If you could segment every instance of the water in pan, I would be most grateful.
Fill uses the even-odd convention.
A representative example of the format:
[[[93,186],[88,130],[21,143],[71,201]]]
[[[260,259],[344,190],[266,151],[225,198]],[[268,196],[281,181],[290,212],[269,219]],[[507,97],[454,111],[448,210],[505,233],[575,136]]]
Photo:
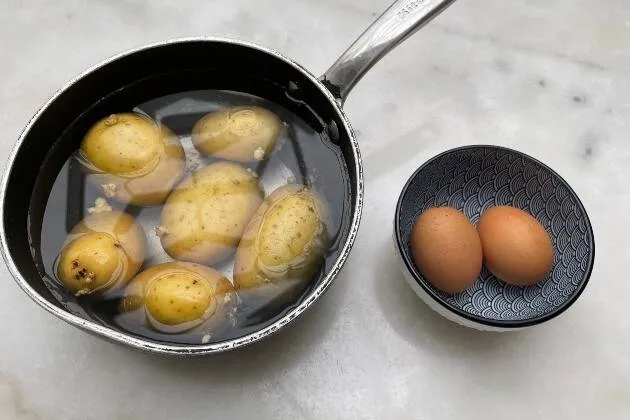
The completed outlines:
[[[187,174],[216,161],[213,157],[202,156],[192,144],[191,131],[195,123],[206,114],[228,106],[254,104],[261,105],[278,115],[286,126],[278,147],[270,158],[263,161],[243,164],[256,174],[266,197],[277,188],[290,183],[305,184],[320,194],[328,204],[330,214],[326,225],[331,239],[328,253],[315,276],[297,287],[288,287],[281,293],[255,288],[238,292],[236,308],[228,321],[210,326],[205,324],[176,334],[157,331],[136,313],[126,314],[119,312],[124,289],[108,293],[105,297],[75,296],[63,287],[56,275],[57,259],[70,230],[85,217],[97,198],[105,196],[102,188],[86,181],[85,170],[76,154],[67,160],[58,174],[50,191],[44,214],[39,249],[35,248],[35,259],[41,262],[47,287],[67,309],[79,315],[118,329],[158,341],[187,344],[212,343],[245,335],[272,323],[297,304],[323,274],[333,265],[343,241],[350,213],[350,189],[346,166],[340,148],[332,143],[324,132],[319,132],[302,119],[282,106],[251,95],[231,91],[203,90],[169,95],[144,102],[133,109],[118,111],[144,114],[169,127],[178,137],[185,151]],[[125,211],[135,217],[144,229],[147,240],[147,256],[141,269],[173,260],[164,250],[154,229],[159,225],[162,206],[134,206],[108,198],[107,202],[115,210]],[[212,267],[231,280],[235,260],[234,255]]]

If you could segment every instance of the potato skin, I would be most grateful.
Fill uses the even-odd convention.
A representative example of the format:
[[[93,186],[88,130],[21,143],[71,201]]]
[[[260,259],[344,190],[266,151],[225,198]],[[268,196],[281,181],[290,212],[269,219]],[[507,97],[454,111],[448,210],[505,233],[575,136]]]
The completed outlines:
[[[249,288],[290,280],[304,280],[310,278],[318,268],[327,250],[329,241],[326,225],[328,211],[326,203],[313,191],[302,185],[288,184],[275,190],[260,207],[246,229],[238,249],[234,269],[234,280],[237,288]]]
[[[121,305],[121,311],[128,312],[143,309],[148,322],[157,329],[163,332],[180,332],[197,326],[206,322],[214,323],[224,321],[232,316],[236,301],[232,284],[221,274],[209,267],[187,262],[169,262],[152,266],[137,275],[125,290]]]
[[[89,173],[88,180],[92,183],[102,187],[107,195],[121,202],[144,206],[154,205],[162,203],[184,174],[185,166],[185,155],[182,145],[171,130],[143,115],[131,113],[118,113],[102,119],[92,126],[83,139],[80,148],[81,159],[86,161],[88,168],[95,173]]]
[[[252,105],[230,107],[210,113],[201,118],[195,125],[192,132],[192,139],[193,143],[200,153],[224,159],[244,162],[262,160],[268,158],[277,146],[279,138],[284,128],[283,124],[277,115],[263,107]]]
[[[255,176],[239,164],[228,162],[218,162],[201,169],[189,176],[174,190],[165,203],[162,212],[160,229],[163,233],[160,237],[163,248],[174,259],[209,265],[222,261],[232,253],[240,241],[243,231],[263,200],[264,194]]]
[[[57,268],[57,276],[66,288],[77,295],[98,294],[119,288],[127,284],[140,269],[144,261],[146,253],[146,238],[142,228],[133,217],[126,213],[114,211],[91,214],[75,226],[69,235],[59,257]]]

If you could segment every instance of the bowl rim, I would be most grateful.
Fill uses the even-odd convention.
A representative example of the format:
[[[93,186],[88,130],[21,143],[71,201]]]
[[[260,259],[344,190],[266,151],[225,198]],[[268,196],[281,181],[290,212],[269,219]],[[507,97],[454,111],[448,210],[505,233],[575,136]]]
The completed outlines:
[[[576,302],[585,289],[590,279],[593,270],[595,257],[595,240],[591,222],[585,207],[577,194],[564,178],[543,162],[523,152],[508,147],[486,144],[479,144],[452,148],[438,154],[426,161],[409,177],[401,191],[396,205],[394,225],[396,245],[402,260],[408,272],[428,296],[447,310],[475,323],[497,328],[514,329],[529,327],[548,321],[560,315]],[[412,261],[407,252],[404,252],[405,247],[400,228],[400,213],[404,198],[413,180],[429,165],[444,156],[458,151],[485,148],[510,152],[533,161],[557,177],[573,196],[586,219],[588,232],[591,242],[591,250],[587,269],[577,289],[559,306],[549,313],[524,320],[496,320],[477,315],[471,314],[449,304],[433,290]]]

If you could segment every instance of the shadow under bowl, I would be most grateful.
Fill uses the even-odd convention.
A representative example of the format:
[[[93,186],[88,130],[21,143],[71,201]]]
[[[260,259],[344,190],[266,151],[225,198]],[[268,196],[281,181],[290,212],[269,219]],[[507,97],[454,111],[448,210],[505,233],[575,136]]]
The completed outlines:
[[[592,227],[585,209],[578,197],[565,180],[545,164],[521,152],[497,146],[467,146],[446,151],[430,159],[412,175],[402,190],[396,209],[394,225],[394,239],[405,277],[418,296],[433,309],[450,320],[469,327],[490,331],[505,331],[534,326],[558,316],[576,301],[588,283],[594,264],[595,247]],[[477,224],[481,214],[489,208],[503,205],[515,206],[531,214],[541,223],[552,239],[554,250],[554,264],[547,278],[533,286],[521,287],[510,285],[498,279],[484,267],[479,277],[471,287],[461,293],[451,294],[440,291],[429,283],[414,263],[410,246],[411,231],[416,218],[429,207],[450,206],[463,211],[473,224]]]

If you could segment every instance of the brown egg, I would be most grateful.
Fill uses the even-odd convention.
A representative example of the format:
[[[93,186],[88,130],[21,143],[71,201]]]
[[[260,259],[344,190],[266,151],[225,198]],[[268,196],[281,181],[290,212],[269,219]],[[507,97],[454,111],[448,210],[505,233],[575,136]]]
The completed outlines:
[[[484,255],[484,261],[488,269],[497,277],[510,284],[521,286],[532,285],[544,279],[550,272],[553,261],[553,247],[551,239],[541,224],[530,214],[514,207],[506,206],[492,207],[482,214],[478,228]]]
[[[466,216],[458,210],[450,207],[438,207],[428,209],[418,217],[413,227],[411,235],[411,247],[415,263],[428,281],[437,288],[448,293],[460,292],[472,285],[479,275],[482,267],[482,252],[481,243],[476,229]]]

